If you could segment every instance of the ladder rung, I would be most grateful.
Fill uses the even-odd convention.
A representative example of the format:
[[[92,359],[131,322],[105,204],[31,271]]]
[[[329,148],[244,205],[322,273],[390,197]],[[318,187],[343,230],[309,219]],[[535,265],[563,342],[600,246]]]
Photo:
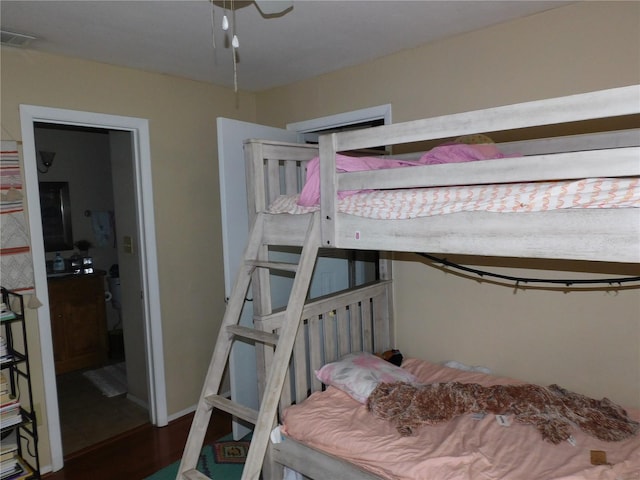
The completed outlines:
[[[184,472],[182,477],[186,480],[213,480],[208,477],[194,469],[193,470],[189,470]]]
[[[215,394],[205,397],[205,400],[209,405],[220,409],[255,425],[256,424],[259,412],[255,410],[237,403],[223,396]]]
[[[260,342],[270,344],[275,346],[277,344],[279,336],[276,334],[269,332],[260,330],[253,328],[236,325],[231,325],[226,327],[227,331],[233,334],[241,337],[246,338],[252,339]]]
[[[298,264],[289,263],[283,262],[272,262],[264,261],[250,260],[246,264],[252,265],[259,268],[265,268],[277,270],[286,271],[297,272],[298,268]]]

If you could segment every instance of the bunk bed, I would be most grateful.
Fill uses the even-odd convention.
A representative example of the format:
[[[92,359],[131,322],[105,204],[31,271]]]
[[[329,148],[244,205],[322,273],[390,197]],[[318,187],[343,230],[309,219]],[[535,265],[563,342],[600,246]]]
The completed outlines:
[[[262,245],[303,246],[308,236],[309,216],[319,216],[322,247],[328,248],[575,260],[603,262],[640,263],[640,132],[637,126],[640,110],[640,85],[619,88],[321,136],[318,146],[255,140],[245,142],[249,214],[253,222],[258,217],[267,226]],[[447,458],[464,455],[447,450],[445,438],[453,439],[452,430],[491,421],[463,417],[437,428],[422,429],[417,437],[400,437],[391,424],[382,424],[383,437],[372,437],[376,423],[367,408],[329,380],[321,381],[315,373],[355,352],[381,352],[394,348],[390,255],[381,252],[379,281],[305,303],[279,402],[278,421],[284,424],[274,429],[262,471],[264,479],[282,478],[283,465],[312,478],[368,479],[389,478],[484,478],[481,463],[501,462],[500,449],[509,457],[520,452],[532,459],[545,459],[543,478],[634,478],[640,470],[640,441],[637,437],[617,445],[616,453],[600,465],[574,466],[576,448],[541,442],[535,428],[520,436],[522,428],[502,429],[509,435],[494,449],[465,444],[463,450],[474,459],[447,467]],[[341,196],[352,202],[360,195],[434,189],[499,186],[523,188],[529,183],[577,190],[577,195],[598,198],[597,202],[578,209],[580,202],[556,202],[560,208],[550,208],[548,198],[537,212],[523,207],[522,197],[514,202],[522,207],[500,213],[484,210],[467,210],[403,219],[374,218],[348,213]],[[445,143],[471,135],[511,132],[518,134],[539,126],[592,125],[605,126],[596,132],[511,141],[497,145],[505,158],[467,162],[351,172],[339,171],[340,154],[375,147],[428,141]],[[402,365],[424,382],[476,382],[483,385],[522,383],[514,380],[449,368],[409,359]],[[269,272],[256,271],[253,282],[255,328],[266,333],[281,334],[287,311],[271,308]],[[310,162],[317,162],[320,174],[320,201],[318,206],[298,206],[300,192],[304,187]],[[374,442],[385,451],[400,446],[395,456],[414,469],[413,473],[398,473],[388,464],[375,464],[378,450],[366,451]],[[275,367],[273,346],[259,347],[258,363],[260,392],[268,388],[267,379]],[[493,478],[534,478],[522,475],[537,467],[531,461],[519,460],[524,470],[507,471]],[[314,440],[320,425],[307,431],[315,409],[331,440]],[[600,196],[603,182],[611,182],[611,189],[603,196],[613,198],[623,189],[622,202],[607,208]],[[603,445],[577,432],[571,438],[582,447],[601,452]],[[607,126],[612,118],[628,120],[634,128],[607,132]],[[597,179],[593,193],[586,193],[585,179]],[[413,162],[420,154],[392,156]],[[632,410],[629,415],[640,421],[640,411]],[[355,425],[365,425],[365,433],[355,431]],[[434,458],[432,465],[415,456]],[[444,437],[429,437],[435,430]]]

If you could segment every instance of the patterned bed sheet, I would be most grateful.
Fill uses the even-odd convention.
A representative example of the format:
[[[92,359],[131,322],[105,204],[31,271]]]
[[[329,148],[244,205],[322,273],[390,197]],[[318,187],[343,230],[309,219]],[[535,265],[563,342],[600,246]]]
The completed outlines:
[[[575,429],[572,433],[572,441],[555,445],[544,441],[534,426],[515,423],[503,427],[492,414],[478,420],[469,414],[439,425],[422,427],[415,436],[401,437],[391,423],[376,418],[362,405],[337,388],[329,387],[326,391],[315,393],[299,405],[293,405],[285,411],[282,431],[289,437],[322,451],[345,459],[385,479],[495,480],[631,480],[640,478],[640,437],[636,436],[620,442],[604,442]],[[414,374],[424,383],[456,381],[486,385],[520,383],[513,379],[454,369],[415,359],[406,359],[402,367]],[[607,465],[591,465],[591,451],[606,451]],[[634,420],[640,420],[640,410],[627,410]]]
[[[499,213],[514,213],[546,211],[565,209],[640,208],[640,178],[593,178],[570,181],[558,181],[446,187],[439,187],[391,190],[374,190],[347,196],[338,202],[338,211],[347,214],[376,219],[408,219],[468,211],[483,211]],[[318,206],[299,206],[297,195],[284,195],[276,198],[267,211],[269,213],[305,214],[318,210]]]

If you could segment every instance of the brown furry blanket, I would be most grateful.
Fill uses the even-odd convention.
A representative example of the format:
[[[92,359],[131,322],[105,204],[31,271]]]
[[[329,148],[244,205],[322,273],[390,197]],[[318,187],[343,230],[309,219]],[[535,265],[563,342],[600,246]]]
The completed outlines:
[[[637,434],[640,428],[640,423],[629,418],[625,410],[608,399],[597,400],[565,390],[556,385],[546,387],[530,384],[484,386],[472,383],[467,384],[455,382],[420,385],[398,382],[398,383],[380,383],[368,397],[367,407],[375,416],[393,422],[402,436],[412,435],[415,429],[423,425],[432,425],[448,421],[457,416],[474,413],[501,414],[513,414],[515,421],[525,424],[532,424],[540,431],[544,439],[555,444],[570,438],[572,426],[577,426],[585,432],[599,439],[609,441],[619,441]]]

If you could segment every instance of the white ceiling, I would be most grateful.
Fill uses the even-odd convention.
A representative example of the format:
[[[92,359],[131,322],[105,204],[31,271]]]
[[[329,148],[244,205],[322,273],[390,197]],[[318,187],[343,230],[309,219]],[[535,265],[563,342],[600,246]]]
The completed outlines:
[[[237,78],[239,89],[259,91],[312,77],[452,36],[572,3],[565,1],[466,1],[296,0],[292,10],[280,17],[264,18],[254,4],[235,10],[236,30],[239,40]],[[233,64],[230,43],[221,27],[223,12],[221,7],[214,6],[215,25],[212,29],[211,4],[208,0],[74,1],[48,0],[1,0],[0,8],[2,30],[26,34],[38,37],[27,48],[161,73],[232,87],[234,83]],[[231,5],[232,0],[219,0],[219,4]],[[213,48],[212,33],[215,32],[216,48]]]

